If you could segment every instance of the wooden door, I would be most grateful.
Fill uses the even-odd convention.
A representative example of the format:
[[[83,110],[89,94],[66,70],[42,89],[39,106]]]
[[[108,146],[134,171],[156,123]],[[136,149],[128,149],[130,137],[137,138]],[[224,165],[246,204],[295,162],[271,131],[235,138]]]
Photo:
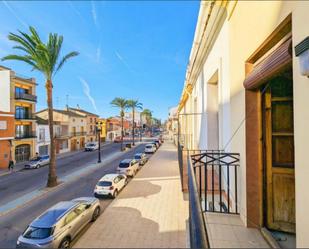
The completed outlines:
[[[287,232],[295,233],[295,187],[294,164],[294,138],[293,115],[293,83],[291,73],[278,77],[270,82],[269,86],[263,96],[263,114],[264,128],[264,144],[266,179],[266,204],[267,226],[271,229]]]

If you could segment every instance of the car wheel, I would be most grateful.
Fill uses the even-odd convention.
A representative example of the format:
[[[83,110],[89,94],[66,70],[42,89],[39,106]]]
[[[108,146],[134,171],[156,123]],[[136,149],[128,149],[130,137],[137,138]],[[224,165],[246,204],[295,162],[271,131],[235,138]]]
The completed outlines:
[[[97,220],[96,219],[100,216],[100,207],[98,207],[94,210],[91,221],[93,222]]]
[[[59,248],[70,248],[70,244],[71,242],[70,238],[67,237],[63,239],[59,246]]]
[[[41,167],[39,163],[36,168],[39,169]]]
[[[114,191],[113,198],[116,198],[118,195],[118,191],[117,189]]]

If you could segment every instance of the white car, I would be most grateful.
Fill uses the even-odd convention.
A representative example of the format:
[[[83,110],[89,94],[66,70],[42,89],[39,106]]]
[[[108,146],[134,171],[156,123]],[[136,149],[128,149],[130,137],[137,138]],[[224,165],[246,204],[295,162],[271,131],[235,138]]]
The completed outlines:
[[[85,151],[91,151],[98,150],[99,147],[98,142],[88,142],[85,146]]]
[[[94,195],[95,197],[106,196],[110,196],[114,198],[116,197],[122,188],[124,188],[127,183],[127,178],[125,175],[121,174],[107,174],[100,179],[96,185],[94,191]]]
[[[49,155],[45,155],[43,156],[39,156],[35,158],[30,160],[27,164],[25,164],[24,168],[27,169],[35,169],[33,168],[37,169],[41,167],[42,166],[49,164],[50,160],[50,159]]]
[[[139,169],[139,164],[137,160],[133,159],[125,159],[121,161],[117,169],[117,172],[121,174],[126,174],[124,175],[129,176],[133,177],[136,174]]]
[[[145,148],[145,153],[155,153],[157,149],[155,145],[153,144],[147,144]]]

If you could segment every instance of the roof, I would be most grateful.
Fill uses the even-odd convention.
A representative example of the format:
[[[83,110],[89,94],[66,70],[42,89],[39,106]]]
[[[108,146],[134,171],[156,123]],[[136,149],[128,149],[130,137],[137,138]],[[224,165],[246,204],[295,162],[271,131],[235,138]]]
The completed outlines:
[[[54,225],[62,216],[77,205],[79,204],[77,202],[69,201],[63,201],[65,202],[60,202],[49,209],[31,223],[30,225],[36,227],[50,227]]]
[[[65,110],[53,109],[54,112],[57,112],[62,114],[67,115],[71,117],[85,118],[84,117],[83,115],[80,115],[74,112],[67,110]],[[39,113],[47,111],[47,109],[44,109],[38,112],[36,113]]]
[[[37,116],[36,117],[37,124],[48,125],[48,120],[41,118]]]
[[[114,180],[115,177],[119,176],[119,174],[107,174],[103,176],[99,181],[110,181]]]
[[[71,110],[75,112],[75,111],[80,112],[81,112],[87,115],[99,117],[99,115],[86,111],[82,109],[74,108],[69,107],[69,110]]]

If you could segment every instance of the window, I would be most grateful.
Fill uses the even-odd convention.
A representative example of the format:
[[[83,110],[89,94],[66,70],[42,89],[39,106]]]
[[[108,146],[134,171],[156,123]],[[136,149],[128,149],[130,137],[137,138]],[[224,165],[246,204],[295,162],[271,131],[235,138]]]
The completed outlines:
[[[29,108],[24,107],[20,106],[16,106],[15,109],[15,118],[20,119],[24,119],[29,117],[30,116],[30,112]]]
[[[43,239],[47,238],[52,235],[53,231],[53,228],[40,228],[29,226],[26,230],[23,235],[23,237],[31,239]]]
[[[68,140],[65,140],[60,143],[60,148],[61,150],[66,149],[68,149]]]
[[[90,118],[90,123],[92,123],[92,118]]]
[[[39,131],[39,141],[45,141],[45,129],[44,128],[40,128]]]
[[[106,187],[112,186],[112,183],[109,181],[99,181],[97,184],[97,186]]]
[[[30,135],[30,126],[24,125],[16,125],[15,129],[17,139],[18,138],[22,138]]]
[[[86,204],[82,204],[80,205],[73,211],[77,213],[77,215],[79,215],[85,211],[87,206]]]
[[[0,130],[7,130],[7,121],[0,121]]]
[[[64,225],[66,225],[70,223],[75,219],[76,219],[78,215],[75,211],[76,210],[72,211],[66,216],[64,223]]]

